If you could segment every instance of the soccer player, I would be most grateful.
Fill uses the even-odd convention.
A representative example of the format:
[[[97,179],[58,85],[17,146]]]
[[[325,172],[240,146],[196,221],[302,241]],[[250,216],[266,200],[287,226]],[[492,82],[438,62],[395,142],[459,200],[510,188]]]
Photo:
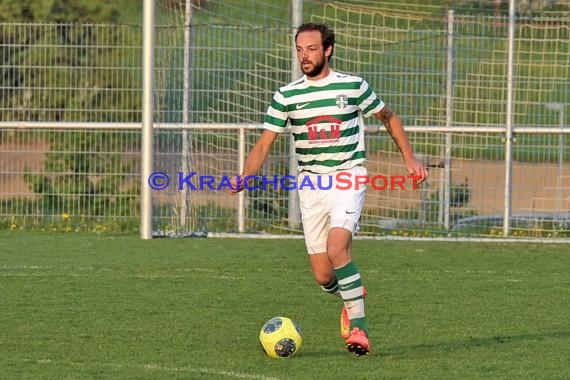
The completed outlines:
[[[261,168],[278,134],[289,132],[286,128],[289,120],[294,139],[299,175],[297,183],[301,182],[301,177],[310,177],[311,183],[316,184],[319,175],[334,179],[335,173],[348,173],[352,176],[367,176],[363,117],[374,116],[381,121],[401,152],[408,173],[417,177],[418,184],[424,181],[429,177],[426,168],[416,159],[399,117],[380,99],[364,79],[358,76],[333,71],[329,65],[334,50],[335,32],[323,24],[306,23],[298,27],[295,40],[298,61],[304,74],[302,78],[278,89],[274,95],[265,117],[264,130],[246,160],[244,169],[240,176],[231,178],[232,188],[229,193],[234,194],[244,189],[243,179],[248,176],[254,176]],[[344,186],[342,190],[327,184],[327,189],[311,189],[308,185],[298,189],[305,242],[315,280],[325,292],[339,296],[344,303],[341,315],[341,335],[345,340],[347,349],[359,356],[369,354],[370,348],[364,304],[365,290],[362,284],[360,273],[352,259],[352,244],[353,236],[357,230],[366,188],[364,184],[356,184],[348,189]]]

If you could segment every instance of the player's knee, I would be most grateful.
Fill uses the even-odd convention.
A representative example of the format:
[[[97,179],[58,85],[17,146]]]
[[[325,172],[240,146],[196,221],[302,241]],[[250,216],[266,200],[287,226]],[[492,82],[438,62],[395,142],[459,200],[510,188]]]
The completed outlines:
[[[327,251],[329,259],[335,268],[339,266],[339,262],[343,262],[350,258],[351,242],[351,236],[349,232],[345,230],[342,230],[341,234],[346,236],[330,236],[327,242]]]
[[[315,281],[322,287],[326,287],[330,285],[335,279],[335,277],[334,272],[318,272],[313,274],[314,276]]]
[[[335,241],[330,241],[327,245],[327,250],[329,258],[334,258],[339,256],[340,255],[344,255],[348,252],[349,248],[349,245],[345,243],[347,242]]]

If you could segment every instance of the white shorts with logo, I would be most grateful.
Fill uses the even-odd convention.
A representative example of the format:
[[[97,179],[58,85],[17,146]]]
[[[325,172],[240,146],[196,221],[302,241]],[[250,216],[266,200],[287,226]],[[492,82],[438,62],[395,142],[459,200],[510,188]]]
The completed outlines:
[[[303,172],[298,175],[297,182],[305,241],[308,253],[313,254],[326,252],[326,246],[329,230],[334,227],[340,227],[350,231],[353,235],[359,228],[358,222],[360,218],[365,196],[366,185],[361,183],[357,186],[353,183],[349,186],[347,180],[356,176],[367,176],[367,169],[363,166],[357,166],[350,169],[321,175]],[[309,186],[300,186],[303,182],[304,177],[308,177],[312,184],[314,184],[314,190]],[[338,173],[342,173],[344,181],[339,183],[336,177]]]

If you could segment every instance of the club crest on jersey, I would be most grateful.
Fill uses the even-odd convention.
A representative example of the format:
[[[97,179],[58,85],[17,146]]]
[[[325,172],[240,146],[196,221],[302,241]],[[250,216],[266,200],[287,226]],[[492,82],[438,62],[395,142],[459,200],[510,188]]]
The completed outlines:
[[[344,94],[340,94],[336,96],[336,104],[340,109],[344,109],[348,104],[348,99],[347,95]]]
[[[338,142],[341,136],[340,129],[342,121],[333,117],[327,116],[319,116],[307,122],[307,135],[309,144],[330,143]]]

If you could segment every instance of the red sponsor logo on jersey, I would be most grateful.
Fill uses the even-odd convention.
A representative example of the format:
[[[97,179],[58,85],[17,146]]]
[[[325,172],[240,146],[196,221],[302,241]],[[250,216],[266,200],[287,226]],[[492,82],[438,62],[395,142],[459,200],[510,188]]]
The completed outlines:
[[[319,116],[307,122],[308,134],[308,140],[309,144],[322,143],[329,143],[338,142],[340,138],[340,128],[342,121],[330,116]]]

